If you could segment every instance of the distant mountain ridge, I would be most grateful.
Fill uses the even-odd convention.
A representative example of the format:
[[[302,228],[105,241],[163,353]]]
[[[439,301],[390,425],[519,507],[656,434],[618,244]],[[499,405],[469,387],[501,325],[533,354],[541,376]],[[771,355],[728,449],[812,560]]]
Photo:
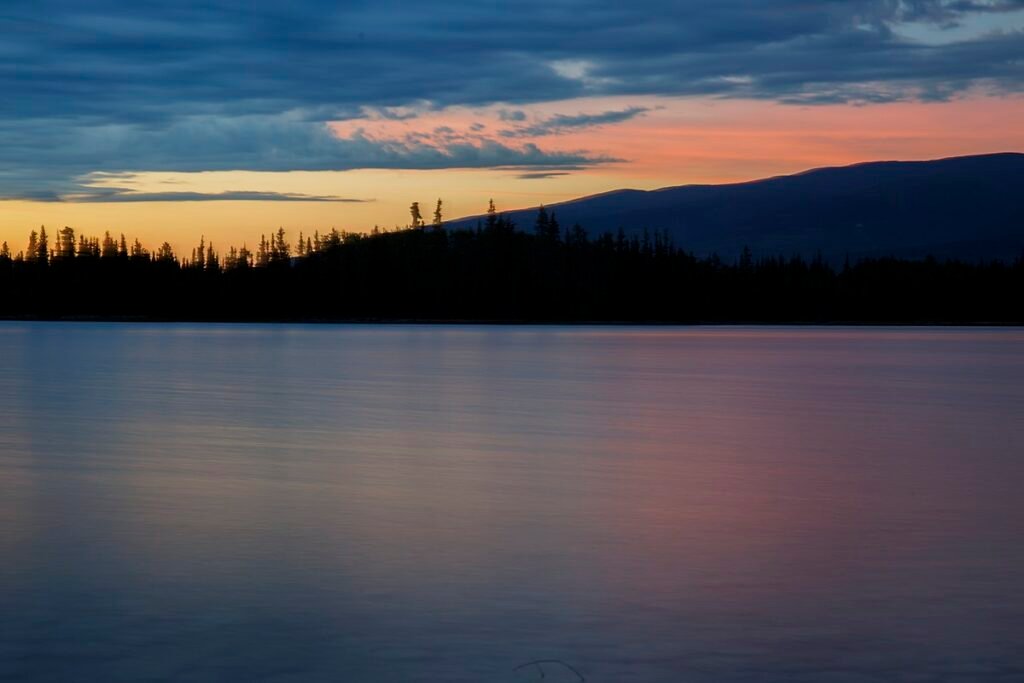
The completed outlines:
[[[628,234],[652,230],[667,230],[677,245],[700,255],[715,253],[731,260],[747,245],[758,255],[821,253],[831,260],[889,255],[912,259],[929,255],[967,259],[1014,259],[1024,251],[1024,154],[1010,152],[923,161],[884,161],[818,169],[742,183],[715,185],[687,185],[648,191],[622,189],[548,206],[564,228],[579,223],[592,235],[624,228]],[[521,230],[532,230],[537,207],[506,212]],[[454,227],[472,227],[480,217],[470,217],[451,222]]]

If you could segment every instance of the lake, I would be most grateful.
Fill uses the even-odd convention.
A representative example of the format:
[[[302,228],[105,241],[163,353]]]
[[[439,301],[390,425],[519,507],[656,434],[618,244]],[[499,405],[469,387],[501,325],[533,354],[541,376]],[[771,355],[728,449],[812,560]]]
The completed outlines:
[[[873,328],[356,326],[39,323],[0,323],[0,681],[481,681],[580,680],[561,663],[515,668],[531,660],[562,660],[590,681],[725,682],[1024,681],[1024,329]]]

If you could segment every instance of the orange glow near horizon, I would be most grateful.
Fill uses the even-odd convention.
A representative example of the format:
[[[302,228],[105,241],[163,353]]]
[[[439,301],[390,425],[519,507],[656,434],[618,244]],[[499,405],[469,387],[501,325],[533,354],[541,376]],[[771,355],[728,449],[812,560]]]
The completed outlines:
[[[456,108],[424,113],[408,120],[366,119],[330,124],[340,138],[358,134],[382,140],[413,140],[425,146],[494,141],[513,148],[532,143],[546,152],[579,152],[622,160],[542,178],[521,179],[519,169],[362,170],[276,173],[238,171],[197,173],[134,173],[110,182],[141,192],[165,192],[169,180],[177,191],[205,192],[246,191],[288,192],[360,199],[360,203],[245,201],[202,201],[97,203],[0,201],[0,241],[7,241],[15,254],[23,248],[28,232],[44,224],[52,232],[67,224],[86,234],[123,233],[152,247],[166,239],[184,254],[203,236],[220,247],[258,242],[260,234],[283,227],[293,236],[332,229],[363,230],[407,224],[409,203],[419,201],[429,214],[437,197],[443,198],[447,218],[481,213],[492,196],[501,210],[545,204],[624,187],[647,189],[683,184],[737,182],[820,167],[890,159],[915,160],[1024,149],[1024,98],[975,96],[942,103],[899,103],[864,106],[794,106],[761,101],[696,98],[615,98],[585,99],[520,107]],[[576,128],[567,126],[547,135],[526,134],[523,129],[551,122],[556,117],[626,110],[631,107],[647,107],[647,112],[618,123]],[[502,120],[502,111],[521,110],[521,121]],[[515,136],[499,134],[521,128]]]

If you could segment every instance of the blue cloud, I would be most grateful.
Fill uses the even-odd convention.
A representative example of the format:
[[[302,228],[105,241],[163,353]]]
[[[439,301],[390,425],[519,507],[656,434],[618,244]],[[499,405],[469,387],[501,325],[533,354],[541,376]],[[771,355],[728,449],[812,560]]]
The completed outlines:
[[[505,137],[538,137],[609,124],[619,123],[630,120],[652,110],[647,107],[632,107],[622,110],[614,110],[593,114],[580,114],[572,115],[558,114],[532,124],[503,130],[499,134]]]
[[[78,200],[126,200],[92,183],[98,170],[108,174],[166,171],[186,172],[244,170],[277,171],[306,170],[488,168],[580,168],[619,160],[583,152],[548,152],[531,143],[513,147],[490,139],[466,140],[442,134],[379,140],[358,132],[339,138],[325,124],[308,122],[299,117],[287,116],[184,117],[156,126],[109,124],[98,126],[71,121],[40,121],[34,126],[26,122],[0,124],[0,137],[13,142],[0,153],[0,197],[53,200],[73,194]]]
[[[365,203],[373,200],[347,198],[331,196],[311,195],[299,193],[286,193],[251,191],[230,191],[211,193],[184,191],[158,192],[137,192],[116,188],[105,188],[85,188],[89,191],[74,195],[58,197],[50,197],[50,201],[65,201],[77,203],[93,203],[98,202],[115,203],[151,202],[155,201],[172,202],[223,201],[327,202],[348,203]]]
[[[529,172],[520,174],[516,176],[518,179],[525,180],[541,180],[559,177],[568,175],[568,172],[564,171],[539,171],[537,172]]]
[[[507,122],[520,122],[525,121],[527,117],[525,112],[521,110],[500,109],[498,112],[499,120]]]
[[[371,116],[404,120],[416,117],[416,109],[502,104],[511,130],[527,120],[519,105],[602,95],[698,95],[760,98],[804,104],[951,98],[974,86],[1005,94],[1024,91],[1024,0],[811,0],[794,4],[757,0],[650,0],[633,4],[612,0],[521,0],[513,5],[446,0],[415,4],[393,0],[338,2],[334,0],[213,0],[173,2],[105,0],[6,0],[0,16],[0,197],[58,194],[78,188],[75,177],[94,171],[251,169],[439,168],[449,166],[584,165],[602,162],[592,155],[548,153],[541,149],[453,141],[448,147],[331,136],[322,122]],[[548,123],[548,130],[593,124],[569,117]]]

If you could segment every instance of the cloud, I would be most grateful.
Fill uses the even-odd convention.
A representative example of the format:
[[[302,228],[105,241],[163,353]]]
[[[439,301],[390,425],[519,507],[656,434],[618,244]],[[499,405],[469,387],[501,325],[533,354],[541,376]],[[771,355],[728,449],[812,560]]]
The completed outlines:
[[[393,121],[405,121],[418,118],[419,114],[414,108],[384,107],[375,108],[373,107],[363,107],[361,111],[361,116],[354,116],[351,118],[359,118],[363,117],[376,118]],[[338,118],[349,118],[343,116]]]
[[[522,126],[500,131],[500,135],[507,137],[537,137],[562,133],[566,131],[624,122],[630,120],[650,111],[649,107],[632,107],[622,110],[610,111],[594,114],[586,114],[568,115],[558,114],[528,126]]]
[[[525,121],[527,117],[525,112],[521,110],[498,109],[498,116],[501,121],[510,122],[518,122]]]
[[[76,194],[66,195],[51,200],[78,203],[87,203],[102,202],[106,203],[145,202],[248,201],[366,203],[372,200],[302,194],[253,191],[230,191],[214,193],[207,193],[186,191],[178,192],[144,192],[126,191],[116,188],[81,188],[85,191]]]
[[[299,115],[221,118],[214,116],[188,117],[156,127],[120,124],[95,126],[53,121],[0,123],[0,137],[13,142],[0,153],[0,197],[55,201],[69,196],[78,201],[131,201],[131,196],[114,194],[95,184],[97,168],[107,175],[153,171],[195,172],[216,170],[303,171],[369,169],[516,168],[556,168],[590,166],[619,160],[583,152],[545,151],[533,143],[511,146],[486,138],[464,139],[448,129],[394,138],[372,137],[358,129],[346,136],[338,136],[326,124],[309,122]]]
[[[848,103],[951,99],[976,89],[999,93],[1024,92],[1024,0],[812,0],[790,3],[755,0],[650,0],[638,4],[609,0],[524,0],[511,4],[440,0],[414,5],[398,0],[340,3],[333,0],[214,0],[126,4],[120,0],[5,0],[0,22],[0,196],[58,195],[78,189],[72,178],[94,171],[146,170],[420,168],[538,163],[593,164],[602,161],[590,153],[558,153],[498,143],[454,140],[446,147],[406,139],[336,138],[324,124],[336,120],[379,119],[414,124],[419,112],[453,107],[504,106],[503,123],[528,125],[523,106],[587,96],[693,96],[756,98],[797,104]],[[568,115],[533,131],[536,136],[596,123]]]
[[[61,112],[70,117],[93,116],[105,120],[154,121],[185,114],[269,114],[308,109],[347,118],[363,111],[400,119],[414,114],[406,108],[420,102],[440,106],[559,100],[582,94],[738,94],[772,98],[821,83],[875,82],[878,64],[887,63],[886,78],[922,84],[937,80],[973,80],[999,77],[1003,69],[998,62],[984,61],[970,45],[933,47],[908,44],[893,30],[907,23],[924,23],[937,32],[980,16],[1016,16],[1024,7],[1020,0],[820,0],[782,5],[761,0],[658,0],[628,4],[613,0],[522,0],[514,6],[484,6],[464,0],[439,0],[416,7],[394,0],[365,3],[301,0],[286,3],[254,0],[241,9],[234,0],[126,5],[119,0],[7,0],[0,26],[5,37],[1,55],[19,68],[0,70],[0,84],[6,94],[0,112],[20,116]],[[1019,21],[1007,24],[998,53],[1013,61],[1022,46]],[[930,57],[958,54],[957,66],[939,74],[925,66]],[[745,87],[726,79],[744,73],[752,80]],[[997,47],[998,35],[970,40]],[[1022,74],[1017,70],[1013,80],[1018,89]]]
[[[539,171],[537,172],[533,172],[523,173],[516,176],[518,179],[527,180],[538,180],[547,179],[569,175],[569,173],[565,171]]]

